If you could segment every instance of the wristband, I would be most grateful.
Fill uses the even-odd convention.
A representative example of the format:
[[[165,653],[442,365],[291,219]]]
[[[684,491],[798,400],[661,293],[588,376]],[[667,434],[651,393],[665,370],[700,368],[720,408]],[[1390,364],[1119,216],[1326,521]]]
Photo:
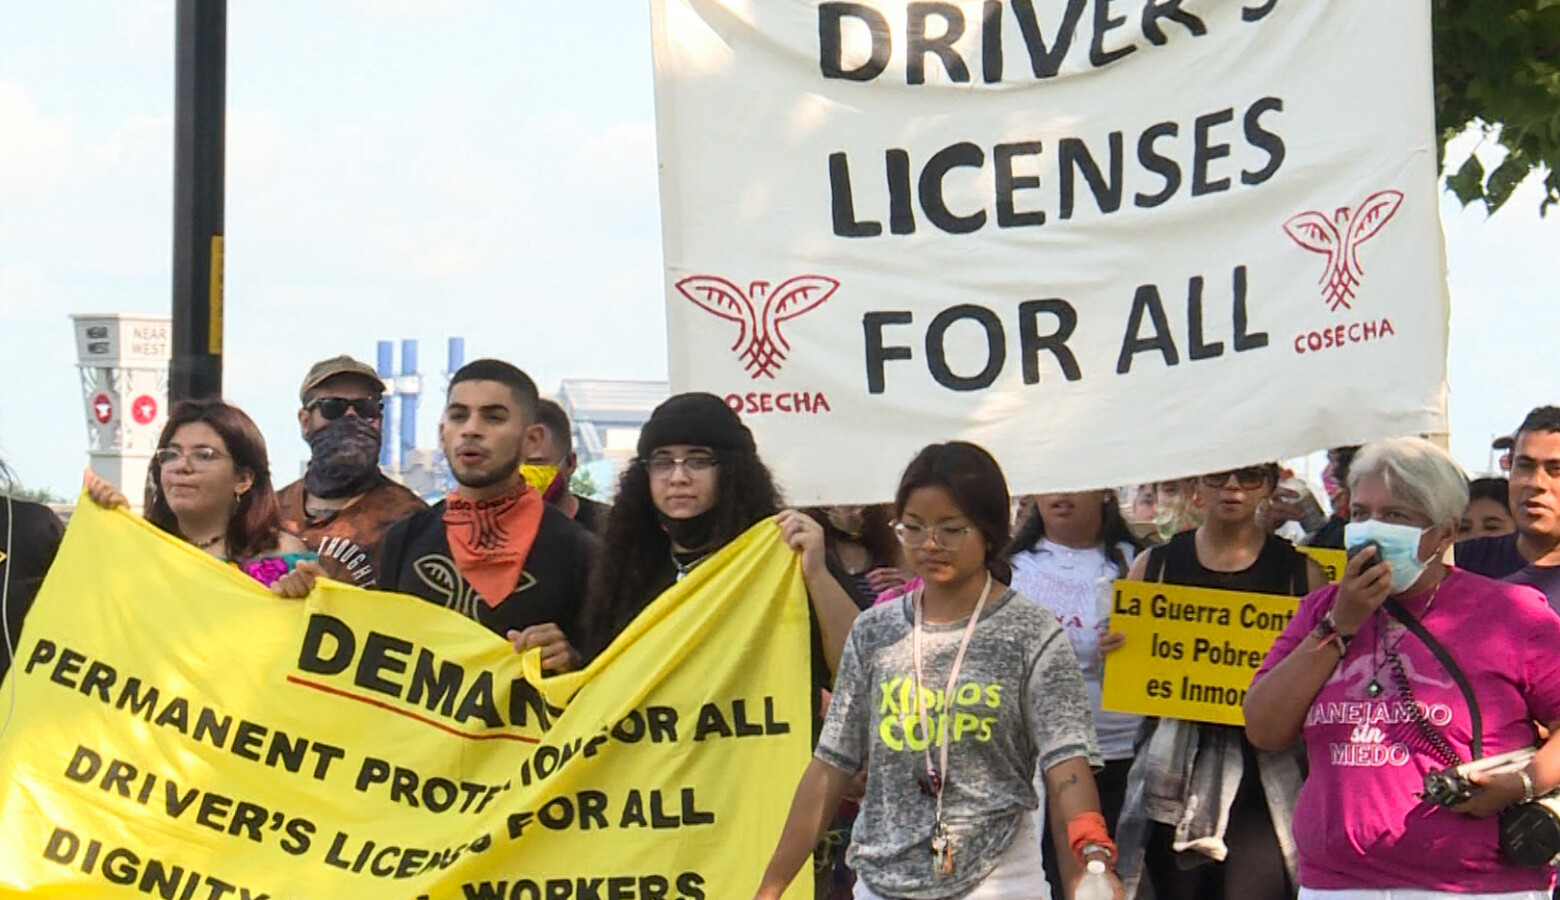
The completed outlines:
[[[1522,782],[1523,788],[1523,797],[1520,803],[1531,803],[1535,798],[1535,790],[1533,781],[1526,769],[1520,769],[1516,773]]]
[[[1086,861],[1082,858],[1086,851],[1103,850],[1112,862],[1117,858],[1117,850],[1115,844],[1110,839],[1103,815],[1097,811],[1087,811],[1074,816],[1068,823],[1068,835],[1069,845],[1074,855],[1081,863]]]
[[[1332,645],[1338,650],[1340,657],[1345,656],[1355,635],[1346,635],[1339,632],[1330,610],[1318,623],[1312,632],[1323,646]]]

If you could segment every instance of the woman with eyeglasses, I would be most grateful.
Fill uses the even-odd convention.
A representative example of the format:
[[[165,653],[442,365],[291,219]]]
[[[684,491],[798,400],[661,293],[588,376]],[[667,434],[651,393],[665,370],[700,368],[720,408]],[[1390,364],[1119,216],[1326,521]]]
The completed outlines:
[[[173,408],[159,438],[148,475],[144,505],[147,520],[220,560],[231,563],[281,596],[299,598],[308,595],[320,570],[300,539],[282,530],[279,509],[272,485],[264,440],[254,422],[242,411],[220,400],[183,401]],[[129,506],[125,497],[112,484],[89,472],[86,486],[93,501],[104,507]]]
[[[1004,554],[1013,570],[1012,588],[1054,614],[1061,623],[1080,665],[1104,762],[1095,776],[1107,829],[1114,831],[1123,805],[1127,775],[1135,754],[1135,740],[1143,717],[1102,710],[1103,656],[1120,643],[1121,635],[1108,633],[1108,613],[1113,581],[1124,577],[1141,546],[1122,516],[1118,495],[1113,489],[1037,495]],[[1071,856],[1055,841],[1042,841],[1047,877],[1055,897],[1063,897],[1063,886],[1072,880]]]
[[[722,399],[706,392],[675,395],[656,408],[640,432],[637,463],[624,469],[605,528],[584,611],[588,659],[600,653],[650,602],[731,541],[765,518],[775,517],[788,544],[800,554],[814,625],[814,683],[826,689],[861,603],[846,586],[850,577],[830,568],[820,524],[799,511],[781,509],[780,496],[746,426]]]
[[[1465,475],[1447,452],[1420,438],[1397,438],[1362,447],[1349,473],[1350,520],[1344,538],[1352,556],[1339,583],[1308,595],[1261,665],[1244,704],[1246,732],[1259,747],[1284,747],[1301,738],[1310,751],[1310,769],[1293,815],[1301,900],[1390,900],[1547,900],[1555,877],[1552,845],[1528,859],[1506,856],[1498,814],[1524,814],[1519,805],[1560,785],[1560,619],[1531,587],[1501,583],[1443,563],[1469,495]],[[1474,774],[1465,796],[1438,795],[1428,790],[1427,773],[1537,745],[1537,754],[1498,773]],[[1545,827],[1531,835],[1555,834],[1547,815],[1527,807]],[[1535,722],[1548,729],[1542,743]]]
[[[1290,833],[1294,801],[1301,783],[1303,755],[1299,746],[1261,752],[1245,739],[1239,727],[1158,718],[1140,740],[1142,747],[1128,776],[1127,801],[1117,833],[1122,845],[1123,879],[1132,892],[1143,875],[1150,879],[1157,900],[1283,900],[1294,896],[1294,856]],[[1258,508],[1274,491],[1281,470],[1273,463],[1201,476],[1195,483],[1193,499],[1204,515],[1202,524],[1144,552],[1133,562],[1129,579],[1273,595],[1302,596],[1326,583],[1322,569],[1288,542],[1267,532],[1258,521]]]
[[[778,900],[806,858],[823,825],[859,771],[866,771],[866,788],[847,859],[857,873],[856,900],[967,898],[974,900],[1029,900],[1047,895],[1032,814],[1038,803],[1032,779],[1038,767],[1061,814],[1073,854],[1109,866],[1115,853],[1101,816],[1091,768],[1098,760],[1088,700],[1072,648],[1056,618],[1006,585],[1012,575],[1001,553],[1010,538],[1010,507],[1005,478],[989,453],[970,443],[952,442],[924,448],[906,468],[895,498],[896,532],[922,585],[900,600],[876,606],[859,617],[850,634],[820,743],[800,783],[786,824],[755,899]],[[1101,875],[1114,892],[1120,890],[1112,875]]]

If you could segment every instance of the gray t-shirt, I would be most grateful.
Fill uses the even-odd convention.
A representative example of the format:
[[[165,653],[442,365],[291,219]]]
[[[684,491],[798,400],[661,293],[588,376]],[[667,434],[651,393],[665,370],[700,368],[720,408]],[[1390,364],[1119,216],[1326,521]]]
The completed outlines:
[[[1009,589],[987,604],[965,655],[946,730],[951,741],[943,810],[954,848],[954,872],[935,878],[929,842],[935,818],[935,801],[921,791],[926,745],[914,696],[913,609],[908,596],[861,613],[849,634],[816,756],[825,763],[850,773],[869,770],[867,788],[846,861],[873,890],[884,897],[929,900],[964,896],[986,878],[1013,839],[1022,818],[1038,805],[1032,781],[1037,764],[1042,771],[1075,756],[1100,765],[1089,701],[1071,645],[1053,615]],[[944,687],[966,623],[926,624],[922,644],[929,730],[935,738],[945,711]],[[935,765],[939,747],[929,747]]]

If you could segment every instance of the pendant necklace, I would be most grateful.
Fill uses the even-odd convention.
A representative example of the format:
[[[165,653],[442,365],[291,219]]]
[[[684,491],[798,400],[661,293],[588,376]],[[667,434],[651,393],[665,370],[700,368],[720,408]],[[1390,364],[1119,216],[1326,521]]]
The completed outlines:
[[[1386,690],[1379,679],[1381,667],[1388,657],[1394,655],[1410,631],[1406,628],[1389,647],[1385,644],[1384,634],[1392,620],[1387,616],[1385,622],[1378,622],[1372,648],[1372,677],[1364,689],[1368,698],[1376,699]],[[1444,578],[1437,585],[1420,616],[1421,623],[1432,607]],[[1376,615],[1382,615],[1378,607]]]
[[[225,535],[219,534],[205,541],[190,541],[197,548],[204,551],[209,550],[224,540]]]
[[[950,670],[947,685],[942,696],[942,715],[939,720],[936,742],[939,746],[939,761],[933,764],[930,752],[932,733],[927,716],[921,646],[922,641],[924,588],[918,588],[913,596],[914,619],[912,634],[912,653],[914,666],[917,710],[923,735],[927,736],[928,746],[923,749],[925,774],[921,782],[921,790],[935,798],[934,823],[929,843],[932,856],[934,878],[952,874],[954,846],[943,815],[943,798],[949,776],[949,744],[947,738],[947,727],[958,676],[970,642],[993,583],[992,576],[988,573],[980,596],[966,626]]]

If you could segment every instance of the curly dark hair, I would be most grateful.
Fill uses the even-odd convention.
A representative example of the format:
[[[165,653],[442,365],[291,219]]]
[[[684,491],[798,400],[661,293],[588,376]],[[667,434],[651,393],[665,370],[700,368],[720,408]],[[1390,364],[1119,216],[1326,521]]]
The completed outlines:
[[[658,517],[650,490],[649,476],[642,464],[630,463],[619,479],[615,501],[608,513],[582,613],[588,654],[592,656],[610,643],[666,585],[658,583],[670,560],[671,542]],[[779,513],[783,501],[768,469],[751,449],[723,449],[718,454],[716,503],[713,509],[712,549],[725,545],[759,521]]]
[[[1122,515],[1114,492],[1106,491],[1100,527],[1095,539],[1100,542],[1107,556],[1117,568],[1122,578],[1126,576],[1131,560],[1122,553],[1119,545],[1126,544],[1132,548],[1134,555],[1143,549],[1143,544],[1133,533]],[[1031,505],[1012,540],[1003,551],[1003,558],[1010,561],[1017,554],[1034,548],[1045,535],[1043,518],[1038,503]]]
[[[185,400],[173,407],[157,442],[157,450],[166,448],[179,428],[190,423],[205,423],[220,435],[235,467],[252,474],[253,484],[240,498],[230,518],[226,535],[226,548],[229,558],[239,560],[276,550],[282,530],[280,507],[273,487],[264,438],[253,420],[240,409],[222,400]],[[161,468],[154,458],[148,472],[144,498],[145,518],[163,530],[188,541],[179,530],[177,519],[161,490]]]

